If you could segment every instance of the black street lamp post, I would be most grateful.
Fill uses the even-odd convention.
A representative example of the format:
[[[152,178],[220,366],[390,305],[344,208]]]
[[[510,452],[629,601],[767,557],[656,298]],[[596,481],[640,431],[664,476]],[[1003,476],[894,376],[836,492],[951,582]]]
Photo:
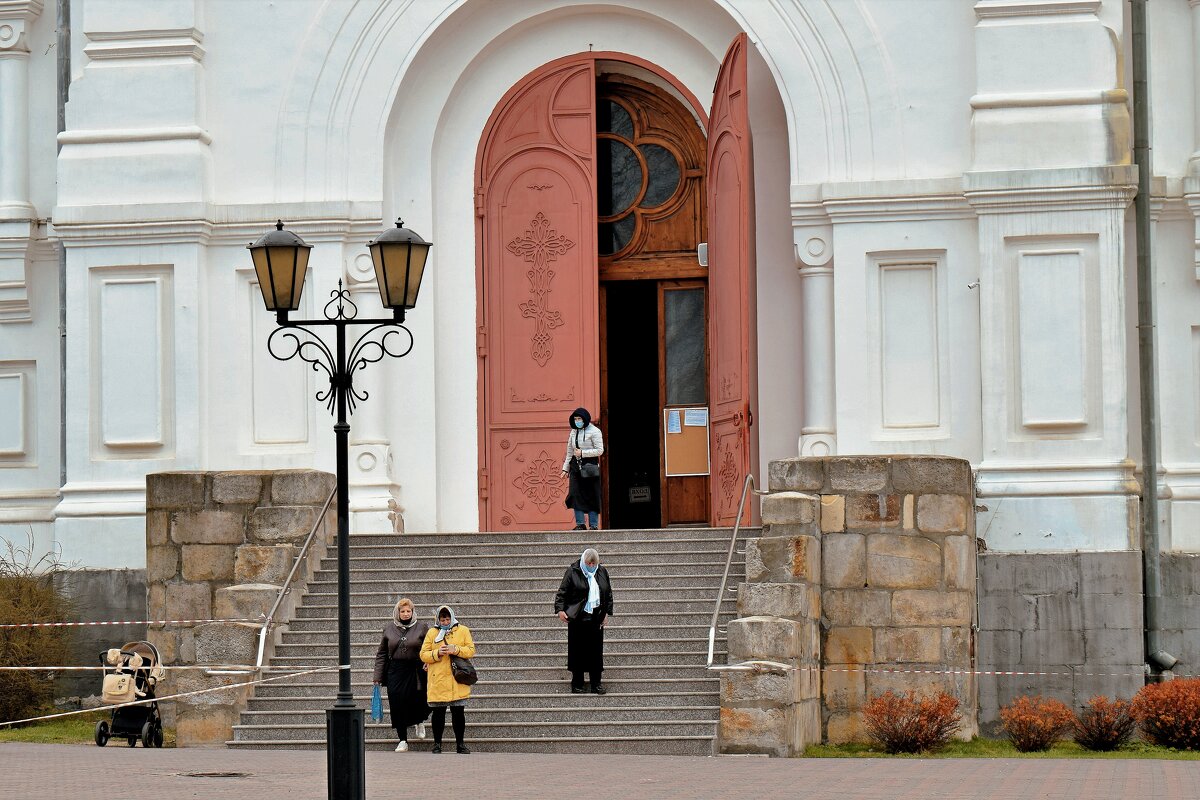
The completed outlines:
[[[357,308],[340,280],[320,319],[289,320],[289,313],[299,308],[311,247],[279,222],[276,228],[249,246],[267,310],[275,312],[279,326],[268,338],[268,351],[281,362],[297,357],[328,375],[328,386],[315,395],[335,416],[336,458],[338,598],[338,691],[334,706],[327,711],[327,749],[328,795],[331,800],[365,800],[365,750],[364,711],[355,705],[351,677],[349,577],[348,420],[358,402],[368,399],[368,392],[354,389],[354,373],[387,357],[404,357],[413,347],[412,333],[404,326],[405,311],[414,307],[431,245],[399,222],[369,244],[383,305],[393,311],[392,318],[358,319]],[[346,329],[351,325],[369,327],[347,351]],[[333,327],[336,343],[332,351],[314,328]]]

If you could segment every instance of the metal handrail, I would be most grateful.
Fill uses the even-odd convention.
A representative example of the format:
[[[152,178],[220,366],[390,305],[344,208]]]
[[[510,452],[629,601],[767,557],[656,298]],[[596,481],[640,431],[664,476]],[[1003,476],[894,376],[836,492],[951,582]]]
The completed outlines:
[[[274,620],[275,615],[287,594],[291,592],[291,583],[301,563],[305,558],[318,530],[322,525],[331,503],[336,495],[336,488],[331,491],[315,521],[287,577],[283,583],[274,604],[264,620],[259,636],[256,665],[256,670],[261,670],[264,654],[266,638]]]
[[[747,498],[751,488],[756,482],[752,473],[748,473],[745,480],[732,533],[726,562],[711,622],[708,639],[708,646],[707,667],[711,668],[713,664],[716,632],[721,605],[727,585],[729,572]],[[767,493],[754,489],[755,494],[760,495]]]

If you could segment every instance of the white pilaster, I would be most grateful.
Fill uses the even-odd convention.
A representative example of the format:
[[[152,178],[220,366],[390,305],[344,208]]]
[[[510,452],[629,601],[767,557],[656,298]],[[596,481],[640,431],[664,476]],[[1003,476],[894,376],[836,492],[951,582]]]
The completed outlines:
[[[27,28],[42,11],[42,0],[3,0],[0,4],[0,322],[22,322],[31,320],[29,293],[30,246],[35,232],[37,214],[30,202],[29,169],[29,49]]]
[[[802,356],[802,371],[805,376],[802,399],[802,429],[798,447],[800,456],[828,456],[837,454],[836,428],[835,349],[833,259],[833,230],[822,208],[793,204],[792,213],[793,236],[798,273],[801,282],[803,326]]]

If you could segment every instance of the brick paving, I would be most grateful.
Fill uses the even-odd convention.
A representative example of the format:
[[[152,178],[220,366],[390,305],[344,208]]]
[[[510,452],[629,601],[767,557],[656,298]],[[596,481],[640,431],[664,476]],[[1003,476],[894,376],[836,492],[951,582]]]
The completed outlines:
[[[748,797],[856,800],[1012,800],[1152,797],[1156,800],[1192,800],[1200,796],[1200,761],[946,759],[942,760],[770,759],[758,757],[688,757],[532,754],[367,753],[368,798],[456,797],[477,800],[524,800],[532,798],[573,798],[639,800]],[[0,791],[5,797],[90,799],[150,797],[160,800],[219,797],[225,800],[296,800],[325,797],[325,753],[318,751],[237,751],[220,748],[146,750],[115,746],[11,744],[0,744]],[[192,777],[186,773],[243,772],[245,777]]]

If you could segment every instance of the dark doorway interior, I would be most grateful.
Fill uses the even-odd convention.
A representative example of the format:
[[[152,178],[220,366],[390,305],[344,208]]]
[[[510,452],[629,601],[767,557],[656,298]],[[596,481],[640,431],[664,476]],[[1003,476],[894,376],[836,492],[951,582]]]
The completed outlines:
[[[661,526],[659,427],[659,363],[658,303],[656,281],[610,281],[606,287],[606,329],[604,333],[608,367],[606,444],[608,476],[609,519],[604,527],[620,529],[657,528]]]

